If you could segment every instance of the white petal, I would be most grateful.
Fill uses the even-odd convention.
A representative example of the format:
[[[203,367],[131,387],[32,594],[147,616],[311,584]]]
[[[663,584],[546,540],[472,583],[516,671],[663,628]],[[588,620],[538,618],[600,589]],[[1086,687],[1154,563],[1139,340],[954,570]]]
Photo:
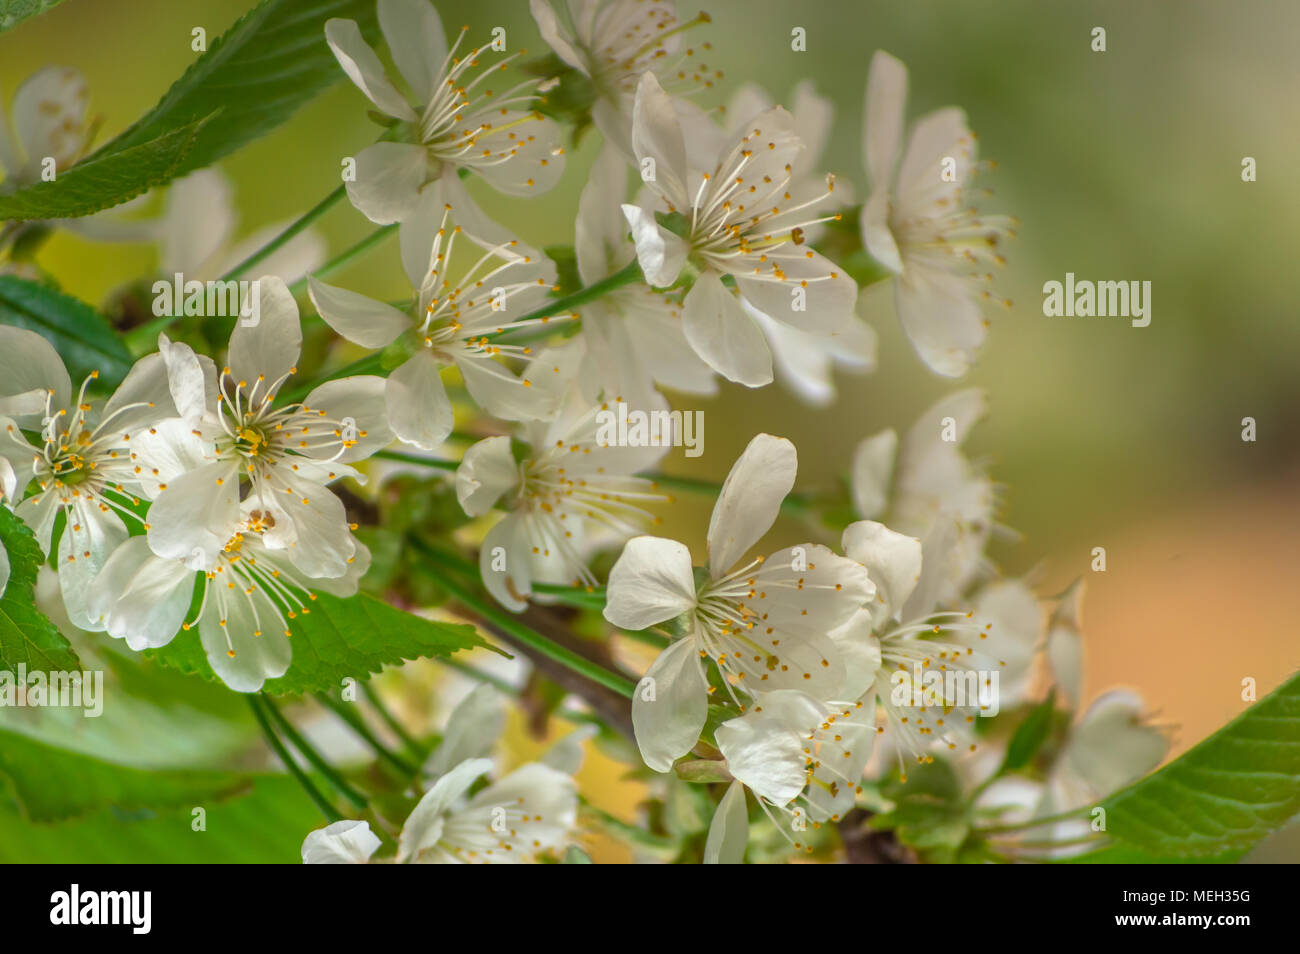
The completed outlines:
[[[703,861],[707,864],[742,864],[748,839],[748,819],[744,785],[739,782],[732,782],[717,807],[707,835]]]
[[[11,506],[18,490],[16,474],[8,459],[0,456],[0,503],[8,502]]]
[[[574,247],[579,275],[584,284],[591,284],[611,274],[629,261],[634,249],[626,242],[625,219],[614,211],[623,205],[627,190],[627,162],[617,149],[607,144],[597,156],[588,175],[588,181],[580,196],[575,227]]]
[[[693,639],[680,639],[661,652],[637,686],[632,705],[632,716],[637,743],[644,761],[653,770],[661,773],[670,771],[675,760],[688,753],[695,745],[707,718],[707,687]]]
[[[683,239],[661,227],[655,220],[652,212],[631,204],[623,204],[621,208],[631,230],[639,263],[648,282],[657,287],[667,287],[676,281],[686,260],[689,248]]]
[[[62,508],[58,494],[51,492],[41,492],[25,499],[13,509],[15,514],[31,528],[43,552],[49,555],[55,521]]]
[[[654,160],[654,179],[646,183],[661,195],[678,211],[685,212],[691,204],[686,189],[687,174],[686,149],[681,126],[671,98],[664,92],[653,72],[648,71],[642,74],[637,87],[633,112],[632,137],[633,148],[638,160],[643,163],[648,158]]]
[[[915,123],[899,169],[896,197],[899,212],[906,220],[914,214],[931,216],[950,213],[973,171],[973,141],[961,109],[949,107],[927,115]],[[956,176],[943,176],[943,160],[949,156],[956,160]]]
[[[1083,659],[1083,645],[1081,633],[1081,606],[1084,581],[1080,578],[1074,581],[1061,597],[1049,621],[1046,651],[1049,664],[1056,681],[1067,697],[1070,705],[1077,707],[1082,701]]]
[[[576,824],[577,796],[575,783],[568,775],[541,763],[533,762],[524,765],[474,795],[463,810],[455,811],[448,824],[448,840],[463,840],[478,848],[481,838],[487,860],[499,862],[521,862],[533,859],[538,853],[559,847]],[[493,825],[503,810],[511,810],[513,822],[507,832],[495,832]],[[501,850],[503,842],[511,846],[511,851]]]
[[[127,434],[156,423],[162,419],[176,416],[165,359],[161,354],[156,353],[145,356],[136,361],[121,384],[103,407],[100,418],[112,432]],[[202,371],[198,382],[202,387]]]
[[[715,273],[707,272],[699,276],[684,302],[683,329],[687,339],[695,351],[708,365],[728,379],[752,387],[760,387],[773,381],[771,352],[759,327]]]
[[[309,834],[304,841],[301,850],[303,864],[365,864],[370,858],[381,845],[381,841],[371,830],[366,821],[341,820]]]
[[[816,93],[815,86],[811,80],[802,80],[793,90],[791,112],[795,122],[795,134],[804,145],[805,149],[801,156],[800,168],[811,171],[816,168],[830,134],[833,123],[833,105],[829,99]]]
[[[718,389],[715,373],[695,352],[686,338],[680,318],[680,310],[646,287],[621,295],[619,302],[626,316],[624,328],[634,354],[654,380],[666,388],[691,394],[716,394]]]
[[[50,405],[54,413],[69,406],[71,398],[71,385],[68,373],[58,353],[46,338],[30,330],[0,324],[0,399],[40,390],[40,405],[44,407],[46,394],[51,391]],[[24,412],[8,413],[20,427],[40,429],[42,412]]]
[[[199,621],[200,639],[209,663],[217,675],[234,691],[247,693],[259,691],[268,679],[282,677],[290,665],[292,654],[290,640],[281,628],[274,606],[263,590],[254,591],[251,602],[240,592],[232,593],[224,602],[228,614],[223,625],[219,600],[210,589],[207,604]],[[220,583],[212,583],[214,587],[225,586]]]
[[[494,436],[478,442],[466,451],[456,473],[456,489],[459,502],[469,516],[480,516],[490,511],[502,495],[518,485],[520,480],[520,471],[511,451],[511,438],[504,436]]]
[[[452,806],[480,776],[492,769],[492,762],[487,759],[471,759],[457,765],[439,779],[421,799],[406,821],[399,838],[398,862],[406,861],[436,844],[442,836],[445,817]]]
[[[882,184],[870,197],[860,213],[860,232],[864,247],[879,264],[896,274],[901,274],[904,269],[902,256],[896,240],[889,225],[889,195],[886,187]]]
[[[860,517],[872,519],[883,513],[889,500],[891,481],[898,444],[897,433],[892,429],[886,429],[860,442],[855,452],[852,467],[852,491],[855,507]]]
[[[165,368],[167,387],[176,413],[194,428],[204,414],[216,402],[216,385],[215,368],[210,359],[198,356],[188,344],[171,342],[166,335],[160,333],[158,347]]]
[[[235,532],[239,518],[239,480],[238,463],[231,461],[217,461],[182,474],[169,483],[166,490],[161,492],[150,508],[148,538],[149,544],[155,553],[166,558],[196,561],[207,567],[214,565],[216,557]]]
[[[676,617],[695,608],[696,596],[690,552],[685,545],[673,540],[648,536],[640,536],[629,540],[610,572],[606,593],[605,618],[620,628],[636,631]]]
[[[807,758],[805,751],[805,736],[823,719],[823,713],[813,700],[801,692],[783,690],[763,694],[749,713],[720,725],[715,734],[719,749],[727,760],[728,771],[757,794],[778,805],[786,805],[802,792],[808,781]]]
[[[878,189],[888,182],[897,159],[902,138],[904,109],[907,95],[907,70],[901,62],[884,51],[876,51],[870,66],[866,95],[863,150],[869,179],[873,189]]]
[[[863,564],[876,587],[876,599],[869,610],[877,627],[887,620],[893,618],[906,603],[921,577],[923,549],[920,541],[896,532],[880,523],[863,520],[849,525],[844,532],[842,543],[845,554],[851,559]]]
[[[901,278],[895,281],[895,298],[899,321],[918,355],[935,373],[949,377],[960,377],[967,372],[976,352],[986,336],[987,328],[976,297],[977,291],[969,278],[910,264]]]
[[[195,432],[194,424],[178,417],[161,421],[154,427],[138,432],[132,437],[131,446],[137,465],[142,469],[135,480],[142,495],[152,500],[181,475],[198,468],[214,460],[215,450],[213,443]]]
[[[67,523],[59,542],[58,577],[69,620],[78,628],[90,631],[99,631],[104,628],[97,616],[91,617],[87,607],[87,599],[91,584],[113,551],[127,539],[128,531],[115,511],[101,512],[94,503],[78,503],[66,511]]]
[[[485,587],[496,600],[513,612],[522,612],[527,606],[527,600],[531,593],[531,582],[533,578],[533,546],[528,536],[525,522],[518,514],[510,513],[496,524],[486,535],[480,547],[480,574]]]
[[[417,114],[388,78],[378,57],[363,38],[356,22],[348,19],[332,18],[325,23],[326,40],[348,77],[380,110],[396,118],[413,122],[418,120]]]
[[[554,415],[559,394],[565,382],[564,369],[554,371],[555,366],[536,362],[519,377],[504,364],[492,357],[479,352],[474,354],[466,352],[456,357],[455,363],[461,373],[466,389],[477,404],[491,415],[506,420],[526,420],[547,419]],[[530,374],[530,369],[546,376],[534,381]]]
[[[0,597],[2,599],[10,577],[11,567],[10,562],[4,545],[0,542]]]
[[[328,446],[320,451],[307,453],[347,463],[363,460],[392,442],[394,436],[389,428],[386,399],[387,380],[376,375],[357,375],[329,381],[313,389],[303,401],[303,410],[324,411],[328,423],[318,428],[313,425],[303,437],[310,441],[319,434],[334,439],[355,440],[355,444],[339,453],[337,446]],[[350,425],[355,429],[355,437],[344,431],[341,438],[339,432]]]
[[[571,34],[561,26],[550,0],[530,0],[530,10],[543,40],[565,63],[586,74],[588,70],[583,58],[571,41]]]
[[[328,285],[309,276],[308,283],[309,296],[320,315],[330,327],[345,338],[367,349],[380,349],[385,347],[412,325],[411,318],[392,306],[352,291]]]
[[[173,182],[168,189],[163,216],[155,225],[160,246],[159,269],[162,275],[170,276],[177,272],[194,277],[211,272],[209,266],[226,244],[235,229],[233,183],[219,170],[208,168],[199,170]]]
[[[1169,751],[1169,739],[1163,731],[1144,722],[1142,715],[1145,707],[1140,697],[1130,690],[1112,690],[1094,700],[1072,731],[1061,758],[1088,786],[1096,797],[1103,797],[1116,791],[1155,768]]]
[[[378,16],[381,30],[396,66],[421,103],[431,100],[439,77],[439,72],[448,51],[442,25],[430,0],[378,0]]]
[[[802,330],[827,334],[841,330],[853,319],[858,287],[842,268],[812,250],[807,250],[798,257],[781,263],[784,278],[753,278],[748,270],[737,270],[736,275],[737,286],[742,296],[756,308],[776,320]],[[803,310],[795,310],[796,304],[801,304]],[[770,271],[766,265],[756,266]]]
[[[91,585],[87,600],[88,614],[99,622],[112,637],[124,639],[131,649],[137,651],[164,646],[177,634],[189,610],[194,588],[195,572],[178,560],[160,558],[151,552],[146,537],[136,536],[127,540],[115,549]]]
[[[450,715],[440,743],[426,764],[425,770],[435,776],[441,776],[454,766],[468,759],[487,757],[504,731],[506,714],[501,695],[492,687],[486,684],[478,686],[459,703]]]
[[[76,160],[84,145],[88,96],[83,75],[74,68],[50,66],[40,70],[22,83],[15,93],[12,106],[14,132],[26,156],[26,164],[19,178],[37,178],[41,172],[43,160],[47,157],[55,158],[57,172],[61,173]]]
[[[379,142],[360,150],[356,156],[355,179],[345,183],[349,199],[355,208],[376,224],[389,224],[403,220],[416,207],[421,189],[429,176],[429,161],[424,147],[408,143]]]
[[[296,535],[292,558],[294,565],[309,577],[336,578],[344,576],[348,569],[348,562],[356,553],[356,543],[350,532],[346,512],[340,499],[326,487],[293,477],[291,473],[281,475],[292,482],[293,493],[276,494],[276,500],[292,521]]]
[[[260,393],[287,375],[297,364],[301,352],[302,334],[297,304],[283,280],[274,276],[262,276],[257,282],[259,318],[256,324],[246,324],[244,318],[237,322],[230,338],[228,364],[235,381],[246,381],[250,389],[261,375],[266,382]]]
[[[398,439],[426,450],[435,450],[446,438],[453,428],[453,411],[440,377],[438,364],[428,349],[423,348],[390,374],[386,391],[386,403],[389,425]]]
[[[753,438],[726,478],[715,505],[707,535],[710,573],[716,579],[724,575],[773,525],[779,513],[781,503],[793,487],[797,471],[797,453],[791,441],[766,434],[760,434]]]
[[[509,195],[530,197],[542,194],[554,186],[563,174],[566,158],[563,148],[563,134],[558,124],[548,117],[540,117],[535,113],[508,111],[503,115],[494,110],[490,114],[493,131],[478,135],[475,153],[460,160],[494,189]],[[514,131],[521,124],[525,126],[526,135],[522,136]],[[493,155],[482,158],[484,150],[492,151]]]
[[[984,639],[969,640],[968,644],[989,658],[1000,674],[998,689],[1000,707],[1011,707],[1024,698],[1032,672],[1031,668],[1044,635],[1044,622],[1042,609],[1032,590],[1019,580],[1002,580],[988,584],[979,593],[973,607],[974,621],[985,635]]]

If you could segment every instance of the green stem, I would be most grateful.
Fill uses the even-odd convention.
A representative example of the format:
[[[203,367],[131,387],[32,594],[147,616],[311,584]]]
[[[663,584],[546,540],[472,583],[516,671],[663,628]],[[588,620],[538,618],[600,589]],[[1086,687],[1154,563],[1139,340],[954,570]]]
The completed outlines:
[[[350,802],[359,810],[366,810],[369,801],[344,780],[341,776],[317,750],[313,748],[284,715],[269,697],[263,696],[261,701],[281,732],[293,747]]]
[[[316,699],[332,711],[375,751],[378,756],[407,777],[413,777],[418,774],[418,767],[412,765],[386,748],[359,716],[345,704],[336,700],[323,692],[316,694]]]
[[[318,219],[330,208],[346,195],[345,186],[341,185],[274,238],[224,274],[220,280],[227,281],[236,279],[278,250]]]
[[[361,682],[362,690],[370,704],[376,711],[395,736],[399,738],[411,754],[421,758],[424,754],[421,746],[405,729],[384,704],[378,693],[369,681]]]
[[[415,454],[397,451],[380,450],[370,456],[377,458],[430,467],[441,470],[454,472],[458,469],[460,462],[430,458]]]
[[[260,704],[260,696],[250,695],[246,697],[255,718],[265,737],[268,744],[329,822],[339,821],[343,818],[334,807],[315,786],[287,750],[272,728]]]
[[[568,668],[591,681],[631,699],[634,695],[635,684],[625,677],[614,673],[570,650],[553,642],[522,623],[512,615],[494,606],[450,575],[441,575],[434,578],[464,606],[520,644],[539,653]],[[463,566],[453,558],[449,558],[417,537],[410,537],[410,542],[417,551],[432,561],[456,572],[463,572]]]
[[[379,244],[398,229],[398,224],[393,224],[378,229],[332,258],[310,273],[312,277],[323,278],[343,268]],[[288,287],[295,296],[305,290],[308,282],[308,276],[303,276]]]
[[[571,294],[553,300],[513,321],[512,325],[520,325],[526,322],[552,316],[564,312],[569,312],[581,305],[599,298],[612,291],[638,281],[643,277],[638,261],[634,258],[629,264],[619,271]]]
[[[974,829],[974,833],[984,835],[1011,832],[1017,832],[1079,817],[1087,810],[1086,806],[1073,810],[1039,818],[1032,819],[1024,823],[981,827]]]

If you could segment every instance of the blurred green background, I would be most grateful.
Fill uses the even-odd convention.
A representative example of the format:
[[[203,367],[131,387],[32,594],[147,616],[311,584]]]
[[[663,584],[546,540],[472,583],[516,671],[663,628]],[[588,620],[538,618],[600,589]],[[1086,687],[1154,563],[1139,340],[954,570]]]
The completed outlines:
[[[989,309],[992,331],[969,383],[989,389],[991,413],[968,445],[1003,484],[1001,521],[1024,536],[993,551],[1008,574],[1028,573],[1047,596],[1080,574],[1089,576],[1084,620],[1090,653],[1086,695],[1117,682],[1139,687],[1164,720],[1181,724],[1177,749],[1189,746],[1242,709],[1241,680],[1256,678],[1262,696],[1300,664],[1289,597],[1300,576],[1300,373],[1300,322],[1296,321],[1300,130],[1295,50],[1300,4],[1278,0],[1064,4],[1027,0],[884,3],[723,0],[678,6],[684,18],[703,8],[711,14],[709,65],[725,72],[712,106],[745,80],[759,83],[780,102],[803,77],[836,103],[836,121],[823,165],[863,190],[861,116],[867,64],[878,47],[899,56],[910,69],[909,118],[948,104],[962,106],[996,170],[979,181],[997,192],[980,207],[1018,216],[1022,224],[994,290],[1015,302],[1011,310]],[[193,59],[189,31],[202,25],[213,39],[252,4],[230,0],[70,0],[0,38],[0,86],[7,101],[22,78],[48,63],[76,66],[86,74],[105,141],[150,107]],[[755,393],[727,386],[717,400],[693,403],[707,412],[706,455],[696,462],[670,457],[669,469],[720,478],[754,432],[790,435],[800,448],[802,484],[825,484],[845,470],[857,440],[885,426],[904,428],[952,384],[927,373],[899,332],[887,294],[871,293],[859,305],[880,336],[879,369],[867,377],[840,376],[835,406],[810,410],[777,385]],[[236,182],[242,234],[300,213],[337,185],[340,160],[374,138],[362,95],[344,81],[273,134],[233,155],[221,166]],[[1069,271],[1081,278],[1151,281],[1153,322],[1141,330],[1120,319],[1044,318],[1041,286]],[[96,245],[60,234],[39,259],[74,294],[96,302],[155,264],[148,247]],[[475,189],[486,211],[538,246],[572,241],[572,216],[597,140],[593,135],[574,153],[559,188],[525,203]],[[479,33],[505,25],[511,47],[544,52],[523,0],[436,3],[450,32],[463,22]],[[337,278],[337,283],[392,297],[406,293],[393,244]],[[370,224],[344,204],[319,226],[335,252],[369,232]],[[1093,546],[1107,547],[1107,573],[1088,570]],[[1258,160],[1258,182],[1241,182],[1242,157]],[[1241,418],[1258,421],[1258,442],[1241,441]],[[794,26],[807,30],[807,53],[789,49]],[[1092,52],[1090,31],[1107,30],[1107,52]],[[707,505],[686,504],[680,517],[706,515]]]

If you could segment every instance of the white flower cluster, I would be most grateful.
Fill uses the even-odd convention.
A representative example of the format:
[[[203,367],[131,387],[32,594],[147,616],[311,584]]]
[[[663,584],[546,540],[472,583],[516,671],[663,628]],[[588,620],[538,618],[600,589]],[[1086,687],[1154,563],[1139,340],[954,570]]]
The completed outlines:
[[[966,199],[976,168],[974,136],[956,108],[922,117],[904,137],[905,68],[882,52],[870,64],[863,143],[867,199],[820,170],[831,106],[804,83],[785,109],[747,86],[721,111],[694,102],[719,79],[686,39],[708,16],[680,22],[669,0],[530,0],[536,24],[565,69],[591,86],[590,119],[604,140],[577,209],[574,257],[581,288],[564,305],[557,264],[479,210],[462,179],[476,176],[507,196],[534,196],[554,186],[566,167],[561,125],[541,112],[555,78],[500,87],[496,77],[517,56],[460,35],[450,44],[429,0],[378,0],[379,25],[398,75],[391,76],[352,20],[329,20],[324,36],[345,73],[376,109],[385,133],[357,155],[347,197],[373,223],[400,224],[400,261],[412,290],[408,308],[308,278],[309,299],[328,326],[387,371],[298,386],[302,335],[297,303],[282,277],[259,279],[259,320],[237,323],[221,365],[164,334],[108,399],[91,400],[93,376],[75,387],[53,346],[32,331],[0,326],[0,496],[57,557],[60,588],[72,623],[147,650],[196,625],[210,665],[231,688],[251,693],[289,669],[295,620],[310,612],[316,591],[351,595],[370,561],[331,483],[365,477],[355,466],[396,440],[423,452],[439,450],[455,429],[456,380],[470,403],[513,429],[469,446],[454,477],[458,500],[472,518],[500,512],[479,547],[482,584],[508,610],[524,611],[542,582],[598,586],[591,557],[602,548],[623,547],[608,577],[604,617],[619,629],[657,633],[664,647],[639,684],[631,707],[637,743],[649,768],[667,773],[709,734],[735,785],[719,808],[707,853],[712,860],[735,858],[748,787],[763,808],[822,823],[852,809],[872,756],[929,762],[936,751],[973,749],[975,720],[1026,699],[1041,649],[1078,702],[1078,654],[1059,625],[1049,640],[1038,601],[1025,583],[996,579],[984,548],[996,529],[994,484],[959,448],[985,406],[981,392],[958,391],[931,408],[901,440],[890,430],[863,441],[852,459],[855,520],[843,531],[839,552],[810,541],[752,557],[796,483],[797,451],[788,440],[759,433],[731,469],[714,506],[701,567],[682,542],[642,534],[663,494],[647,476],[668,449],[662,443],[617,447],[601,435],[600,414],[618,401],[645,411],[669,407],[660,390],[710,395],[722,379],[755,389],[781,379],[810,404],[833,398],[833,367],[871,368],[876,337],[857,314],[858,282],[816,247],[834,231],[861,246],[893,282],[898,319],[921,360],[940,376],[964,375],[987,331],[980,304],[1012,221],[976,212]],[[495,700],[478,693],[457,710],[428,769],[431,784],[398,837],[397,861],[522,861],[559,846],[575,823],[574,765],[532,763],[480,788],[499,727]],[[74,73],[42,72],[20,91],[13,108],[25,149],[0,138],[0,161],[16,181],[30,181],[41,149],[74,162],[84,143],[85,91]],[[223,241],[191,242],[176,224],[221,183],[187,180],[152,233],[196,275],[229,257]],[[1086,720],[1036,804],[1070,803],[1102,757],[1088,726],[1135,707],[1125,700]],[[304,861],[368,861],[381,843],[365,822],[341,821],[312,834],[303,845]],[[1164,748],[1142,733],[1142,767]],[[0,550],[0,593],[9,568]]]
[[[397,839],[396,862],[425,864],[500,863],[527,863],[561,846],[576,824],[578,801],[573,775],[581,766],[580,730],[558,741],[539,761],[527,763],[482,787],[475,786],[483,776],[495,773],[491,754],[505,726],[505,715],[500,698],[492,687],[482,686],[470,693],[452,712],[441,740],[422,770],[430,784],[406,820]],[[382,844],[366,821],[342,820],[310,833],[302,844],[302,862],[316,864],[367,864]]]

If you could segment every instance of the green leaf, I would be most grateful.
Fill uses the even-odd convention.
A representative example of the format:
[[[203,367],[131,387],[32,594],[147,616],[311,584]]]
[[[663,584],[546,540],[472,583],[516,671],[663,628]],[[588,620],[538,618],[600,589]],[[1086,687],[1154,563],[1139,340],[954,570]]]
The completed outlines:
[[[9,30],[21,22],[44,13],[58,5],[63,0],[0,0],[0,32]]]
[[[155,138],[163,133],[220,111],[204,129],[178,175],[203,167],[279,126],[299,108],[345,76],[324,38],[324,23],[334,17],[354,19],[368,42],[378,40],[378,21],[374,0],[266,0],[230,27],[175,83],[155,108],[102,150],[117,151]]]
[[[56,748],[15,733],[0,730],[0,779],[6,780],[21,812],[28,821],[45,823],[70,819],[108,808],[120,812],[196,806],[246,790],[250,783],[246,776],[225,772],[185,770],[173,771],[148,771],[107,762],[85,755]]]
[[[271,694],[304,694],[336,689],[345,678],[363,679],[387,666],[422,657],[446,657],[458,651],[479,647],[492,648],[471,625],[430,620],[403,611],[365,593],[345,599],[319,593],[306,614],[301,613],[291,621],[293,658],[289,671],[281,678],[266,682],[264,691]],[[180,633],[168,646],[148,653],[165,665],[213,680],[217,678],[208,663],[195,629]]]
[[[87,304],[41,284],[11,276],[0,276],[0,322],[34,331],[49,339],[64,361],[74,381],[78,383],[94,370],[100,371],[106,382],[120,381],[131,368],[131,355],[103,317]]]
[[[374,41],[378,35],[375,0],[265,0],[217,39],[173,85],[156,106],[123,133],[50,183],[40,183],[0,200],[0,220],[83,216],[118,204],[154,186],[210,164],[281,125],[303,105],[345,76],[324,39],[324,23],[335,16],[356,20],[365,38]],[[76,174],[85,167],[98,167],[88,175]],[[148,166],[132,168],[148,159]]]
[[[248,794],[223,800],[183,805],[168,809],[129,813],[106,808],[85,817],[57,824],[32,824],[0,797],[0,863],[293,863],[301,863],[300,846],[306,834],[324,824],[320,814],[293,780],[284,776],[250,776]],[[204,807],[206,830],[194,831],[193,807]]]
[[[1015,771],[1027,765],[1041,747],[1048,737],[1052,723],[1055,698],[1054,687],[1045,700],[1033,708],[1017,727],[1008,745],[1005,757],[999,774]]]
[[[38,570],[45,560],[40,547],[31,531],[7,508],[0,506],[0,544],[6,549],[11,569],[11,575],[0,603],[0,670],[13,673],[23,664],[28,671],[55,672],[82,671],[81,663],[68,641],[53,623],[35,607],[34,588]]]
[[[590,856],[576,846],[571,845],[566,850],[561,863],[570,864],[590,864],[594,863]]]
[[[1213,735],[1161,769],[1102,802],[1106,812],[1108,834],[1151,855],[1184,857],[1218,855],[1244,849],[1300,813],[1300,675],[1295,676]]]
[[[53,181],[39,181],[13,192],[0,195],[0,220],[41,220],[80,217],[123,203],[179,175],[182,162],[191,151],[205,122],[202,118],[144,142],[109,153],[101,151],[57,174]]]

